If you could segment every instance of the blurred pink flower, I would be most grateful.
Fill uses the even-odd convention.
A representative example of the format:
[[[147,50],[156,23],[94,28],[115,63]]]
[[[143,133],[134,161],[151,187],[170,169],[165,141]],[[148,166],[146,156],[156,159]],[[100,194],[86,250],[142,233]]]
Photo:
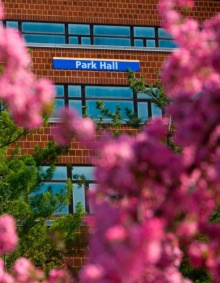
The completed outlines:
[[[15,223],[12,217],[8,215],[2,215],[0,218],[0,255],[2,255],[8,252],[9,252],[13,251],[16,247],[18,239],[17,240],[16,228]]]

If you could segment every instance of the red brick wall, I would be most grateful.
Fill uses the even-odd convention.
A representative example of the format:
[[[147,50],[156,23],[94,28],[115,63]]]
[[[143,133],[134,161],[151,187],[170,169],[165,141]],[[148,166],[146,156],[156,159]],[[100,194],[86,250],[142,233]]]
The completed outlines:
[[[160,20],[157,14],[157,6],[158,0],[110,0],[71,0],[25,0],[3,0],[7,14],[7,19],[15,19],[49,21],[82,22],[89,23],[124,24],[147,25],[160,25]],[[220,11],[220,2],[216,0],[195,0],[196,6],[191,15],[201,20],[211,17],[215,13]]]
[[[48,21],[57,22],[92,23],[114,24],[119,25],[123,24],[132,25],[160,25],[160,19],[157,13],[157,0],[54,0],[3,0],[5,8],[6,14],[5,18],[15,20]],[[72,83],[122,85],[127,85],[127,73],[115,72],[76,71],[64,70],[54,70],[52,67],[52,57],[58,57],[92,58],[111,59],[140,60],[141,69],[141,73],[145,75],[147,83],[154,83],[158,78],[156,74],[161,68],[164,61],[169,54],[160,52],[121,51],[105,50],[38,48],[32,48],[33,63],[32,67],[37,77],[47,77],[58,83]],[[58,161],[61,164],[88,164],[92,163],[94,156],[94,151],[83,147],[76,141],[72,141],[69,153],[60,157]],[[12,147],[20,145],[22,154],[26,152],[31,153],[35,145],[44,147],[47,142],[52,140],[51,131],[51,124],[22,139]],[[214,0],[196,0],[196,8],[189,14],[201,21],[212,16],[215,13],[220,11],[220,1]],[[67,256],[67,263],[72,267],[73,271],[77,271],[83,264],[85,257],[86,245],[80,246],[78,242],[76,247],[72,247],[71,256]],[[82,228],[81,234],[86,236],[87,232]],[[123,126],[119,130],[126,131],[127,127]],[[133,133],[137,133],[134,129]]]
[[[28,135],[12,145],[9,150],[8,155],[14,149],[18,146],[21,148],[21,154],[27,153],[32,154],[35,146],[37,145],[44,148],[48,142],[54,140],[50,130],[54,127],[54,124],[50,124],[49,126],[43,127],[34,133]],[[67,154],[60,156],[57,163],[62,164],[92,164],[94,160],[95,153],[93,149],[86,148],[76,140],[73,139],[70,145],[70,148]],[[130,128],[125,125],[116,128],[122,132],[130,133],[128,134],[134,135],[137,133],[137,129]],[[101,135],[97,132],[97,139]],[[114,131],[114,129],[110,127],[109,128]]]
[[[69,253],[66,258],[66,264],[75,276],[77,276],[78,272],[84,264],[86,259],[86,255],[88,250],[88,227],[84,226],[82,226],[78,232],[77,237],[75,241],[75,245],[69,251]]]
[[[154,83],[158,79],[157,72],[161,70],[162,64],[169,54],[169,53],[156,52],[126,51],[103,50],[69,49],[38,48],[32,48],[33,65],[33,69],[36,75],[42,77],[42,76],[50,78],[55,82],[64,83],[75,83],[98,84],[118,84],[127,85],[127,74],[122,72],[110,72],[88,71],[59,70],[54,70],[52,66],[52,58],[55,57],[90,58],[93,58],[130,60],[140,60],[140,64],[141,68],[140,73],[145,74],[148,84]]]

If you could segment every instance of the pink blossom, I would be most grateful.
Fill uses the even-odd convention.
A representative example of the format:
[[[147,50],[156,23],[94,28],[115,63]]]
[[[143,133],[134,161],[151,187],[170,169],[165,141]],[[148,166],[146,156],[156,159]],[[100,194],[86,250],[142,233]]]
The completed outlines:
[[[60,111],[59,115],[60,121],[56,127],[54,128],[53,133],[58,144],[62,146],[68,145],[73,137],[73,136],[77,136],[79,140],[79,141],[84,142],[87,144],[92,144],[92,143],[95,139],[95,126],[91,119],[87,118],[82,119],[78,117],[77,113],[74,110],[66,108]]]
[[[107,240],[110,241],[114,241],[116,242],[125,240],[126,236],[126,232],[124,228],[121,226],[117,225],[117,226],[110,227],[107,231],[105,235]]]
[[[196,220],[198,219],[193,220],[195,221],[191,220],[186,220],[181,223],[180,224],[178,228],[177,227],[177,231],[178,235],[179,235],[185,240],[190,237],[193,237],[198,231],[198,224]]]
[[[2,255],[6,253],[14,250],[17,244],[17,237],[15,223],[12,217],[7,215],[2,215],[0,218],[0,254]]]
[[[220,73],[220,54],[219,50],[216,50],[212,55],[211,61],[212,59],[212,65],[216,72]]]
[[[99,282],[104,274],[104,272],[102,266],[95,265],[93,264],[89,264],[91,265],[87,265],[82,275],[82,280],[85,282]]]
[[[72,279],[67,271],[63,269],[54,269],[52,270],[51,270],[49,274],[49,278],[48,283],[72,283]]]
[[[37,279],[37,269],[36,271],[33,265],[28,259],[24,258],[19,258],[15,263],[13,267],[13,271],[14,275],[19,282],[23,283],[27,283],[31,281],[32,280]]]
[[[177,5],[182,7],[183,6],[191,8],[193,8],[195,4],[194,5],[194,1],[190,0],[178,0],[177,3]]]
[[[189,249],[189,256],[192,263],[195,267],[200,267],[204,265],[209,256],[209,248],[207,244],[203,243],[196,242],[192,244]]]
[[[42,117],[43,114],[52,114],[53,97],[55,92],[50,81],[45,79],[37,81],[30,69],[31,60],[30,55],[25,47],[25,44],[19,32],[12,29],[7,29],[0,25],[0,58],[3,63],[4,69],[1,74],[0,83],[0,97],[9,109],[10,112],[13,118],[18,125],[25,128],[36,128],[42,125],[43,120]]]

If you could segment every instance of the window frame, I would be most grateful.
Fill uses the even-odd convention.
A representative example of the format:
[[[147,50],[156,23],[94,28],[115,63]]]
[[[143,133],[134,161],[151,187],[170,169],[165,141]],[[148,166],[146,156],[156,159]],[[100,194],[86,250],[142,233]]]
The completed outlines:
[[[87,106],[86,102],[88,101],[97,100],[95,101],[100,100],[104,102],[107,101],[118,101],[119,103],[118,104],[120,105],[120,101],[131,101],[133,104],[133,108],[134,112],[133,113],[139,114],[138,111],[138,104],[142,102],[146,102],[147,106],[146,110],[148,114],[147,119],[143,121],[143,122],[151,118],[153,113],[152,108],[153,108],[151,99],[150,97],[140,98],[140,94],[139,96],[134,91],[131,98],[127,98],[123,99],[119,98],[108,98],[100,99],[97,95],[97,98],[93,97],[90,98],[86,97],[86,87],[91,87],[89,86],[96,87],[114,87],[112,88],[123,87],[129,90],[129,86],[119,85],[102,85],[82,84],[78,84],[58,83],[54,85],[57,86],[63,86],[64,92],[64,96],[61,98],[60,96],[56,96],[57,99],[63,99],[65,107],[69,107],[69,101],[81,101],[82,108]],[[81,97],[69,97],[68,94],[68,86],[80,86],[81,88]],[[111,123],[111,119],[104,119],[105,124],[106,123]],[[98,121],[98,118],[94,118],[95,121]],[[56,118],[56,113],[52,118]],[[126,119],[124,119],[125,121],[126,123]]]
[[[33,35],[64,36],[64,43],[59,43],[57,42],[47,44],[66,44],[66,45],[71,44],[70,41],[71,38],[76,38],[79,43],[73,43],[73,45],[98,46],[115,46],[120,47],[118,46],[125,47],[143,47],[147,49],[150,48],[172,48],[170,47],[160,47],[159,40],[166,40],[175,44],[172,38],[169,39],[168,37],[159,36],[159,29],[163,29],[159,26],[155,26],[133,25],[121,24],[123,25],[109,24],[91,23],[91,24],[76,22],[60,22],[42,21],[31,21],[23,20],[7,19],[3,21],[3,25],[5,25],[9,22],[18,22],[18,30],[24,35]],[[22,32],[22,23],[34,23],[57,24],[64,24],[64,33],[49,33],[51,32],[46,33],[42,32],[36,33],[26,32]],[[130,36],[105,35],[94,35],[94,28],[95,26],[118,27],[116,26],[124,27],[128,27],[130,30]],[[96,38],[100,38],[119,39],[126,39],[130,40],[130,45],[116,45],[108,44],[110,45],[104,44],[102,45],[98,44],[94,44]],[[69,25],[89,25],[90,34],[86,35],[87,34],[79,34],[69,33]],[[155,37],[135,36],[134,29],[137,28],[142,28],[140,27],[147,28],[154,28]],[[155,47],[147,47],[147,40],[155,40]],[[135,45],[135,40],[143,40],[143,46]],[[89,39],[91,43],[86,43],[82,44],[83,39]],[[26,42],[29,43],[43,43],[41,42]],[[46,44],[48,43],[42,42]],[[174,48],[176,47],[171,47]]]
[[[52,187],[51,183],[60,184],[64,184],[64,187],[68,179],[70,179],[72,186],[72,190],[70,196],[70,202],[68,206],[68,212],[67,214],[73,214],[75,213],[74,204],[74,196],[73,189],[74,191],[74,186],[77,185],[80,187],[80,181],[75,178],[74,177],[73,170],[74,172],[74,167],[90,167],[95,169],[94,165],[88,164],[73,164],[69,165],[61,164],[56,164],[55,168],[59,167],[66,168],[66,174],[67,178],[65,179],[57,179],[53,177],[52,179],[43,183],[43,186],[47,186],[47,184]],[[90,214],[91,210],[90,205],[89,206],[88,191],[91,183],[92,184],[97,184],[97,183],[94,177],[93,179],[87,179],[85,180],[85,184],[82,184],[85,194],[84,205],[85,203],[85,212]],[[56,217],[62,216],[66,214],[58,213],[53,215]],[[49,166],[47,165],[43,166],[41,166],[42,168],[47,167]],[[79,176],[81,176],[80,173]]]

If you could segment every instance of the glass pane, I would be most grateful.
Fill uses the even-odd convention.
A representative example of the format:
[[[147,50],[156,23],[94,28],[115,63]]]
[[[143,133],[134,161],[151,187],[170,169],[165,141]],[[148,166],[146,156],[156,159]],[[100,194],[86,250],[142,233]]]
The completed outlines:
[[[127,119],[127,117],[125,113],[125,108],[127,108],[134,112],[133,107],[133,102],[131,101],[104,101],[105,108],[109,110],[110,110],[111,113],[115,112],[117,104],[118,105],[120,105],[121,109],[121,114],[123,119]],[[101,115],[101,114],[99,109],[96,109],[96,101],[94,100],[89,100],[86,102],[87,106],[87,114],[91,116],[96,119]],[[108,119],[107,117],[106,119]]]
[[[47,191],[48,187],[51,186],[52,188],[52,192],[53,194],[60,193],[65,187],[66,183],[55,183],[50,182],[43,184],[39,191],[37,192],[42,193],[43,193]],[[68,205],[64,204],[60,206],[55,210],[55,215],[64,215],[69,213],[69,210]]]
[[[77,180],[77,177],[81,175],[84,175],[86,179],[90,181],[95,180],[94,174],[95,168],[96,167],[90,166],[73,166],[72,174],[73,178],[73,180]]]
[[[144,121],[148,119],[149,115],[148,114],[148,103],[146,102],[139,102],[138,105],[138,117],[143,120],[144,120]]]
[[[55,85],[56,93],[56,97],[64,97],[64,86],[62,85]]]
[[[91,42],[90,38],[84,37],[81,38],[81,43],[86,45],[90,45],[91,43]]]
[[[14,21],[6,21],[6,27],[8,27],[18,29],[18,22]]]
[[[164,38],[170,39],[173,37],[167,32],[165,32],[167,31],[162,28],[159,28],[158,31],[158,36]]]
[[[85,210],[85,189],[84,185],[80,186],[76,184],[73,184],[73,202],[74,212],[76,211],[76,207],[79,202],[81,203],[84,210]]]
[[[153,97],[151,95],[143,93],[138,93],[137,96],[138,99],[150,99]],[[157,91],[157,88],[153,88],[152,91],[154,93],[158,92]],[[150,91],[150,88],[146,87],[147,88],[145,89]]]
[[[67,170],[66,166],[56,166],[52,180],[67,180]],[[43,172],[47,172],[45,171],[50,167],[48,166],[42,166]]]
[[[69,24],[68,27],[68,32],[69,34],[84,35],[90,35],[90,27],[89,25],[81,24]]]
[[[126,26],[104,26],[94,25],[94,35],[99,35],[118,36],[130,36],[130,27]]]
[[[77,85],[68,85],[68,96],[71,97],[81,97],[81,86]]]
[[[69,107],[75,109],[77,113],[81,116],[82,116],[82,101],[80,100],[69,100]]]
[[[152,117],[158,117],[158,116],[162,117],[162,113],[161,109],[154,104],[152,104]]]
[[[69,37],[69,44],[78,44],[78,37]]]
[[[134,46],[137,46],[142,47],[143,45],[143,40],[137,39],[135,39],[134,42]]]
[[[155,47],[156,46],[155,41],[156,40],[146,40],[146,46],[149,47]]]
[[[134,27],[134,36],[137,37],[151,37],[151,38],[155,37],[155,28],[153,27]]]
[[[56,23],[37,23],[26,22],[22,23],[22,32],[37,33],[45,33],[60,34],[64,34],[65,32],[65,28],[64,24]]]
[[[92,185],[90,182],[89,186],[89,190],[92,190],[98,187],[98,184],[96,184],[92,183]]]
[[[173,41],[169,40],[159,40],[159,47],[166,48],[177,48],[177,44]]]
[[[60,180],[67,180],[67,170],[66,166],[56,166],[56,168],[54,174],[53,179]]]
[[[117,46],[130,46],[131,44],[130,39],[116,38],[107,38],[95,37],[94,40],[94,44],[96,45],[100,45]]]
[[[55,99],[55,100],[54,114],[57,114],[58,113],[60,109],[64,107],[65,103],[63,99]]]
[[[94,213],[95,211],[93,207],[89,198],[88,197],[89,209],[89,213]],[[89,190],[93,190],[93,189],[97,188],[98,185],[96,184],[89,184]]]
[[[85,89],[86,97],[91,98],[95,98],[99,99],[106,98],[119,98],[123,99],[130,98],[132,99],[133,98],[133,94],[130,88],[128,87],[108,87],[90,86],[86,86]]]
[[[23,36],[26,41],[26,42],[31,43],[42,43],[59,44],[65,44],[65,38],[64,36],[60,36],[44,35],[34,35],[24,34]]]

